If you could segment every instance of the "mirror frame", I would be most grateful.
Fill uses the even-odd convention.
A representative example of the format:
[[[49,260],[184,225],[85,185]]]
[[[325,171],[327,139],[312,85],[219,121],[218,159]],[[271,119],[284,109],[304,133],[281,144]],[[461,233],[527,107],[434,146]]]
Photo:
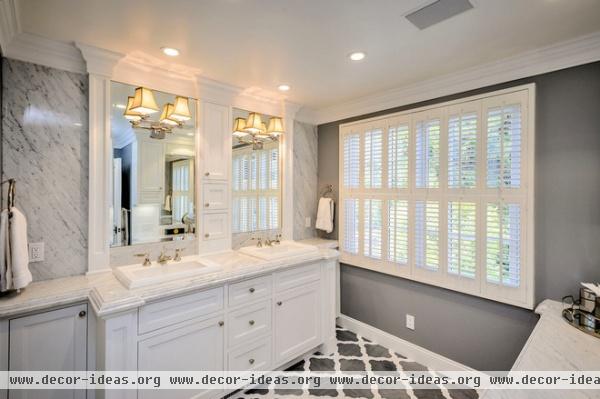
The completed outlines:
[[[202,104],[207,101],[229,107],[229,133],[231,129],[232,108],[252,109],[260,113],[283,116],[286,133],[281,141],[282,151],[282,215],[281,226],[283,239],[293,239],[293,130],[294,119],[300,107],[277,94],[253,88],[244,89],[208,79],[200,75],[197,69],[177,65],[165,66],[164,62],[150,56],[131,54],[127,55],[77,42],[76,45],[85,60],[89,83],[88,121],[89,125],[89,196],[88,219],[88,274],[107,272],[111,271],[110,253],[111,227],[109,216],[112,148],[110,136],[110,84],[112,80],[129,84],[150,87],[156,90],[188,96],[197,100],[198,113],[197,122],[200,132],[196,138],[199,148],[202,139]],[[202,181],[197,182],[197,203],[202,203]],[[201,171],[203,158],[202,148],[200,148],[196,158]],[[201,239],[198,239],[198,254],[206,253]],[[231,233],[230,231],[226,246],[231,250]],[[202,223],[199,214],[197,223]]]

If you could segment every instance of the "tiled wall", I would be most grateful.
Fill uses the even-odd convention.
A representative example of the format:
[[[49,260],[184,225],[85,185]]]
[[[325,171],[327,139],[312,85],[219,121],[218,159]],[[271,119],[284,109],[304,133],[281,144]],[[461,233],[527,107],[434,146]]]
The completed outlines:
[[[318,185],[318,158],[317,145],[318,139],[316,126],[296,121],[294,123],[294,158],[293,162],[294,196],[294,226],[293,235],[296,240],[314,237],[316,236],[315,223],[319,190]],[[305,227],[306,216],[311,218],[311,227]]]
[[[29,264],[35,281],[86,273],[87,269],[88,191],[88,93],[87,76],[5,58],[2,62],[3,91],[2,96],[2,178],[17,178],[16,204],[27,216],[29,242],[43,241],[45,245],[45,261]],[[6,186],[2,194],[6,196]]]

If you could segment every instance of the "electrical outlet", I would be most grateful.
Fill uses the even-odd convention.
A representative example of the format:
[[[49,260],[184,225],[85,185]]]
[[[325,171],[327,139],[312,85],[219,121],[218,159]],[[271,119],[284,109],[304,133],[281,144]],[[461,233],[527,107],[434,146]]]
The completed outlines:
[[[308,228],[312,227],[311,221],[311,217],[306,217],[305,220],[305,227]]]
[[[39,262],[44,261],[44,242],[39,242],[35,243],[30,243],[29,246],[29,261],[32,262]]]
[[[415,318],[413,315],[407,314],[406,315],[406,328],[413,330],[415,329]]]

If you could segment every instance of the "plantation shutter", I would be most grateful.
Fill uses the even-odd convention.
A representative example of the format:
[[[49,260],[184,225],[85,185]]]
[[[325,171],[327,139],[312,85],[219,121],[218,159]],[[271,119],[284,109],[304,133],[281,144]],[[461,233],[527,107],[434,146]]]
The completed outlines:
[[[416,165],[416,184],[417,188],[439,188],[440,158],[440,119],[426,120],[418,121],[416,125],[416,155],[415,159]]]
[[[408,263],[408,223],[408,201],[404,200],[388,200],[388,260],[389,260],[395,263],[406,264]]]
[[[492,188],[504,187],[513,188],[519,188],[521,185],[521,136],[522,132],[521,117],[521,104],[514,104],[512,105],[500,106],[491,108],[487,110],[487,187]]]
[[[344,251],[353,254],[358,254],[359,250],[359,199],[344,199],[344,224],[343,247]]]
[[[520,284],[521,264],[520,260],[521,246],[521,212],[519,204],[488,203],[486,215],[486,277],[488,282],[517,288]]]
[[[360,164],[360,137],[359,133],[353,133],[345,136],[343,146],[344,144],[343,178],[345,188],[359,188]]]
[[[471,202],[448,202],[448,273],[457,275],[462,277],[473,278],[475,277],[477,255],[476,218],[476,204]]]
[[[440,232],[439,202],[435,201],[428,201],[418,200],[415,204],[415,263],[416,267],[437,271],[440,265],[439,253],[440,249]]]
[[[477,112],[466,113],[466,114],[450,116],[448,120],[448,188],[475,188],[477,177],[476,173],[477,169]]]
[[[381,129],[377,129],[375,130],[367,131],[364,138],[364,187],[368,189],[371,188],[382,188],[382,182],[383,150],[383,134]]]
[[[382,214],[382,200],[374,199],[366,199],[364,202],[364,217],[363,221],[364,229],[364,255],[371,258],[381,259],[382,247],[382,229],[383,225]]]
[[[408,157],[409,151],[409,127],[406,123],[398,126],[389,128],[388,133],[388,188],[408,188],[409,159]]]

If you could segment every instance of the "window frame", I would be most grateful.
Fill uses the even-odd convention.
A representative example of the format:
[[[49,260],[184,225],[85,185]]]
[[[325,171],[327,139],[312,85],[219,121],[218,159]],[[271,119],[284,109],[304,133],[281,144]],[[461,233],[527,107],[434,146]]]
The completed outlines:
[[[339,213],[339,235],[344,238],[344,198],[358,199],[359,219],[358,254],[348,254],[340,243],[340,262],[496,301],[530,309],[534,306],[534,282],[535,268],[534,245],[535,230],[534,219],[535,175],[535,84],[527,84],[458,99],[339,125]],[[486,211],[488,202],[518,203],[520,207],[521,228],[520,235],[520,286],[516,289],[486,281]],[[520,188],[487,188],[487,111],[493,107],[513,105],[518,102],[521,106],[521,147]],[[448,201],[476,202],[476,279],[455,278],[447,272],[447,248]],[[470,112],[477,112],[476,175],[476,187],[449,188],[448,175],[448,127],[450,116]],[[415,201],[439,201],[439,266],[437,271],[416,267],[415,256]],[[418,120],[440,118],[439,188],[416,188],[416,129]],[[388,260],[388,200],[408,200],[409,233],[408,242],[408,265],[404,266]],[[408,145],[409,149],[408,184],[407,188],[390,188],[388,184],[388,149],[389,127],[407,124],[409,128]],[[364,200],[380,198],[383,202],[382,251],[380,260],[364,257]],[[381,173],[382,189],[364,188],[364,142],[365,132],[381,128],[384,148]],[[344,139],[347,134],[360,134],[359,188],[348,188],[344,187]]]

